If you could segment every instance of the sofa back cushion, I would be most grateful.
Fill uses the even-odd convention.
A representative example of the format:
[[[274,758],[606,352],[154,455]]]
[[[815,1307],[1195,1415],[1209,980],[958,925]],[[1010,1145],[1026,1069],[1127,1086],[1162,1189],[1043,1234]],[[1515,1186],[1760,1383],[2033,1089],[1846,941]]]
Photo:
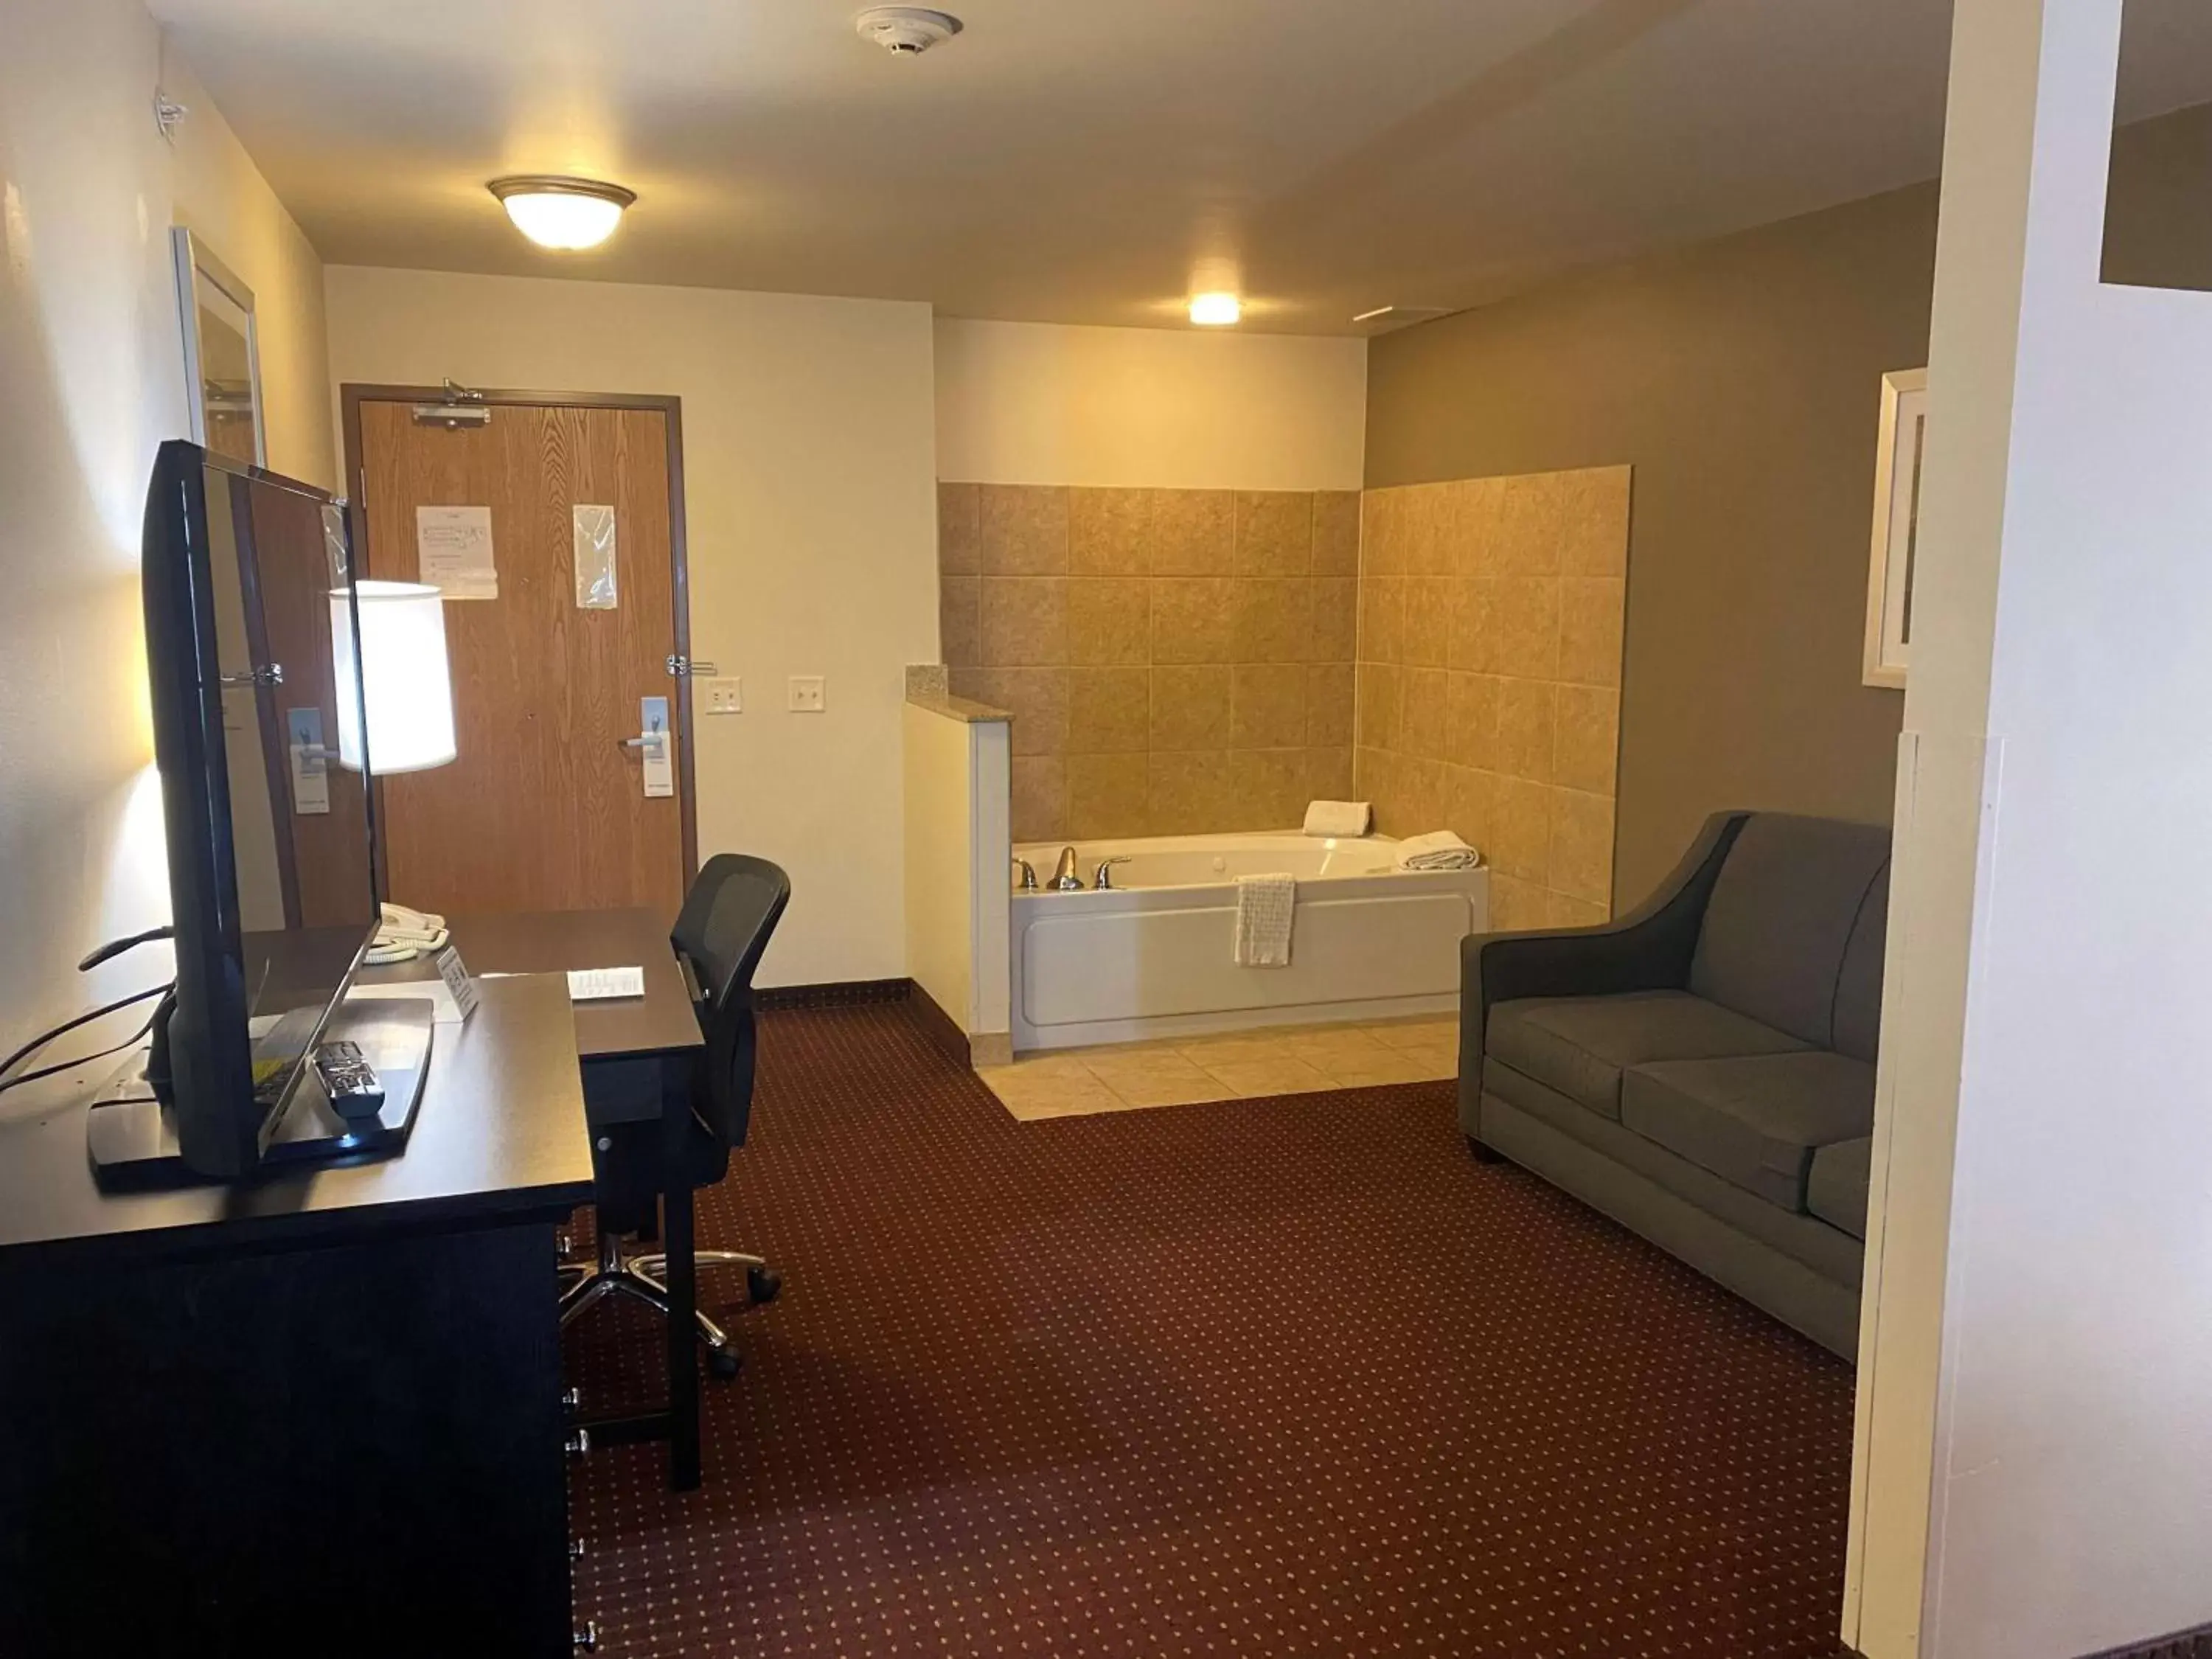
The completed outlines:
[[[1886,863],[1868,892],[1844,953],[1836,994],[1832,1046],[1838,1051],[1854,1059],[1873,1063],[1878,1052],[1890,880],[1889,866]]]
[[[1832,1047],[1838,988],[1844,959],[1869,893],[1888,862],[1891,836],[1887,828],[1781,814],[1759,813],[1747,820],[1720,872],[1705,916],[1692,965],[1690,988],[1695,994],[1818,1046]]]

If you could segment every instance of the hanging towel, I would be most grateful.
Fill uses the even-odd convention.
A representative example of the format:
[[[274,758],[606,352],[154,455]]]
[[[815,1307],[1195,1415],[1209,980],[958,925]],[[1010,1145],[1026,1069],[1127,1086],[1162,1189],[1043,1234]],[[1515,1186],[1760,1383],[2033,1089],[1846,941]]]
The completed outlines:
[[[1355,838],[1368,835],[1371,821],[1371,809],[1369,803],[1327,800],[1316,800],[1309,804],[1302,832],[1310,837]]]
[[[1239,965],[1249,967],[1286,967],[1290,964],[1296,893],[1296,878],[1288,873],[1237,876],[1234,960]]]
[[[1395,867],[1402,872],[1429,872],[1472,869],[1480,866],[1480,854],[1455,833],[1445,830],[1408,838],[1399,843]]]

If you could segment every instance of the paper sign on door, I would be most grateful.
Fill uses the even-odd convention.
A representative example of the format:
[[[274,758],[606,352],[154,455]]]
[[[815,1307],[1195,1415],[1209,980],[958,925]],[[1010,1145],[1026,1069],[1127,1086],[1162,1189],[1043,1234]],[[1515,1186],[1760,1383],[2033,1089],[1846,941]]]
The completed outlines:
[[[485,506],[423,507],[416,509],[419,582],[439,588],[446,599],[495,599],[498,597],[490,508]]]

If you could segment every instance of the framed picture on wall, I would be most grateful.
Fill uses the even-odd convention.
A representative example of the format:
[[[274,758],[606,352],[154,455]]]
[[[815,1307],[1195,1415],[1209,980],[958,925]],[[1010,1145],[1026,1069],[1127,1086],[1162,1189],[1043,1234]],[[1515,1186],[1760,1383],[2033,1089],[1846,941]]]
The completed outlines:
[[[1877,460],[1863,679],[1867,685],[1899,689],[1905,686],[1911,641],[1911,619],[1926,427],[1927,370],[1893,372],[1884,376]]]
[[[173,247],[181,313],[191,439],[224,457],[254,465],[266,465],[254,300],[252,291],[181,226],[173,231]]]

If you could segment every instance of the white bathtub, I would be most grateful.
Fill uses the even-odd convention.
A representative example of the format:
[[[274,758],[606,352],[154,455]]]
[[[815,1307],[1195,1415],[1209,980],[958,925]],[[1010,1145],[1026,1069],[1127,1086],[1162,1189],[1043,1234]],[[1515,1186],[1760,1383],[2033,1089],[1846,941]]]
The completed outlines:
[[[1457,1009],[1462,939],[1488,927],[1487,870],[1413,875],[1394,871],[1395,842],[1383,838],[1333,841],[1280,834],[1188,836],[1074,843],[1084,892],[1016,891],[1012,902],[1012,1036],[1017,1052],[1279,1024],[1431,1015]],[[1242,968],[1232,961],[1236,875],[1288,872],[1299,880],[1291,966],[1282,969]],[[1013,848],[1048,884],[1062,844],[1045,842]],[[1101,859],[1128,856],[1111,871],[1115,891],[1089,888]]]

